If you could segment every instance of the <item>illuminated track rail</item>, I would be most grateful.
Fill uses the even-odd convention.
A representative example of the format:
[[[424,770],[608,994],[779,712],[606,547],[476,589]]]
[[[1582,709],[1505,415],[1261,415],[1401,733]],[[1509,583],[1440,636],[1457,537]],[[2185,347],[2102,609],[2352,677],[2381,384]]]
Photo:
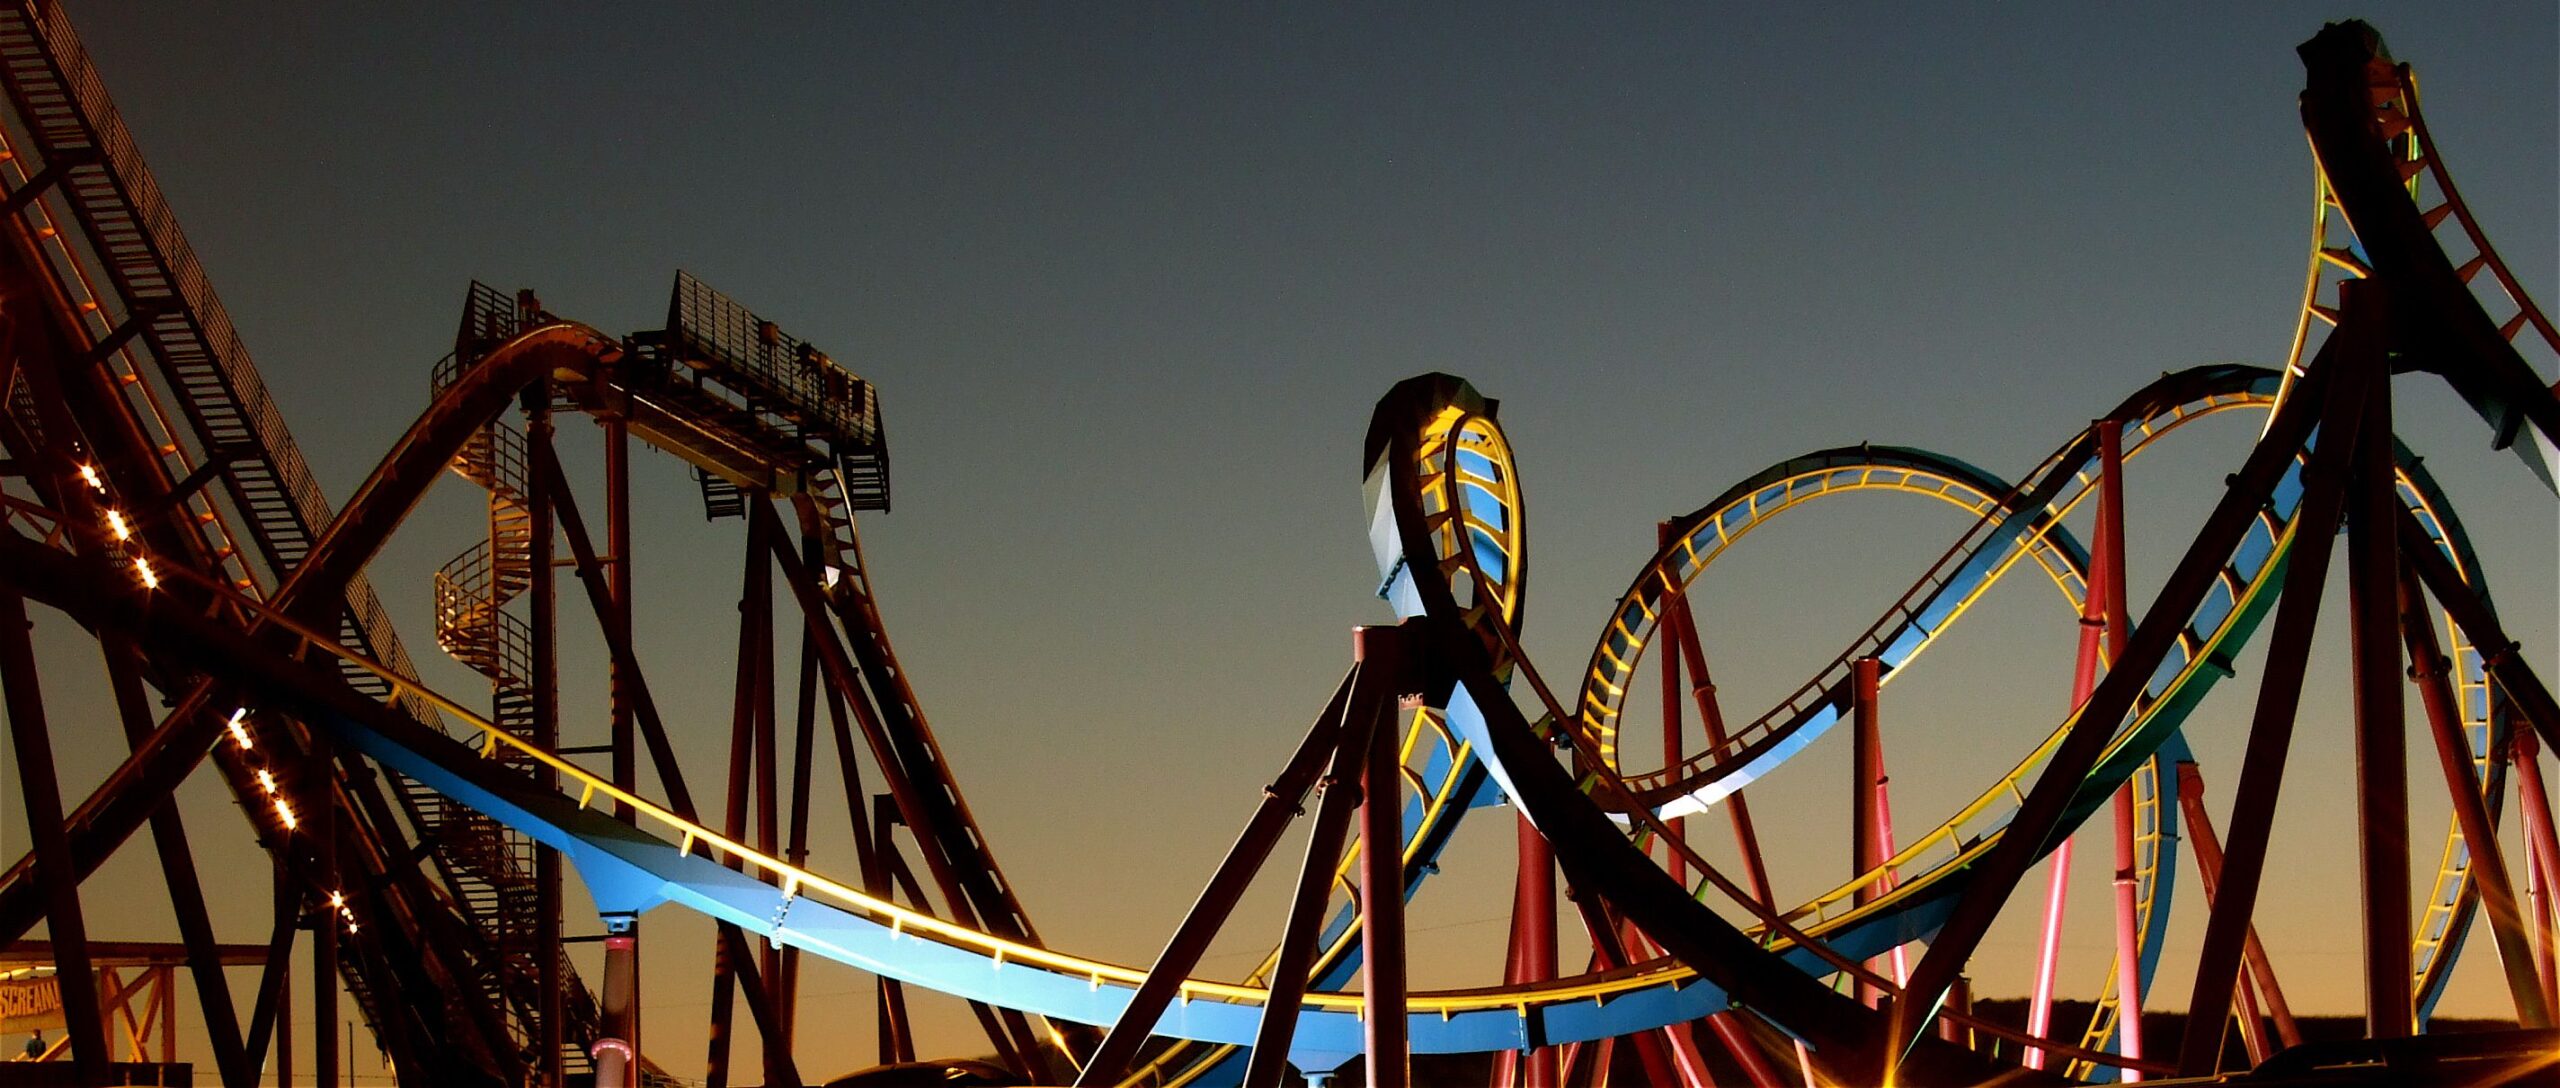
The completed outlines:
[[[949,992],[1071,1020],[1108,1023],[1144,972],[991,935],[873,897],[723,837],[440,699],[440,705],[487,736],[484,751],[548,766],[560,774],[570,797],[527,797],[515,776],[424,733],[350,727],[346,738],[386,764],[457,796],[572,856],[605,909],[638,909],[668,899],[848,964]],[[1420,1051],[1497,1049],[1617,1035],[1702,1015],[1719,1006],[1723,993],[1678,964],[1660,963],[1526,986],[1418,994],[1412,997],[1414,1045]],[[1853,958],[1924,935],[1951,891],[1953,874],[1997,836],[2009,802],[2052,746],[2050,740],[1958,817],[1905,849],[1883,869],[1904,877],[1900,888],[1861,908],[1848,902],[1854,882],[1787,913],[1811,934]],[[2268,574],[2281,566],[2288,500],[2281,497],[2234,559],[2231,600],[2205,611],[2220,618],[2153,687],[2153,700],[2128,726],[2082,792],[2084,814],[2138,768],[2221,672],[2213,663],[2232,650],[2263,611]],[[1195,979],[1181,983],[1182,1003],[1158,1027],[1159,1033],[1229,1044],[1250,1040],[1263,988]],[[1314,1052],[1352,1052],[1361,1000],[1355,993],[1309,993],[1297,1044]],[[640,837],[595,810],[614,802],[628,804],[668,839]],[[1820,960],[1779,940],[1773,950],[1810,973],[1821,969]],[[309,632],[316,644],[367,670],[384,669]],[[732,872],[712,859],[738,862],[747,872]],[[1463,711],[1451,708],[1463,738]],[[431,694],[395,680],[420,698]]]

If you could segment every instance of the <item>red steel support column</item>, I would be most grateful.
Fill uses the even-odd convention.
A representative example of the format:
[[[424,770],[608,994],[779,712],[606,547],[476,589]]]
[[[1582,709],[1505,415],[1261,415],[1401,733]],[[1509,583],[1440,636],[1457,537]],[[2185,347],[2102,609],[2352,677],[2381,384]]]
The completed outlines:
[[[817,665],[814,635],[803,626],[797,675],[792,756],[788,766],[792,768],[786,845],[782,857],[793,867],[805,867],[808,855],[809,821],[815,765],[814,749],[817,708]],[[797,995],[801,964],[801,949],[793,945],[783,950],[777,975],[782,1004],[777,1013],[787,1048],[796,1044]],[[813,538],[803,541],[804,559],[813,570],[819,543]]]
[[[1727,739],[1716,687],[1711,678],[1692,609],[1684,594],[1668,614],[1679,626],[1675,640],[1689,674],[1691,690],[1710,749],[1722,751]],[[1774,900],[1745,794],[1737,791],[1719,804],[1728,811],[1753,895],[1765,906],[1774,906]]]
[[[754,678],[754,733],[756,816],[754,847],[768,856],[781,855],[780,794],[776,684],[776,655],[768,585],[765,600],[760,603],[760,663]],[[776,1056],[791,1054],[790,1023],[787,1013],[790,1003],[779,944],[759,938],[762,977],[768,991],[767,1004],[776,1014],[760,1040],[768,1085],[781,1083]]]
[[[1411,1078],[1406,1018],[1407,998],[1402,824],[1403,766],[1399,751],[1403,719],[1413,708],[1405,699],[1411,688],[1404,630],[1371,626],[1358,631],[1358,653],[1366,667],[1379,667],[1391,685],[1381,685],[1378,717],[1369,732],[1363,765],[1359,822],[1361,845],[1361,886],[1359,900],[1363,953],[1364,1038],[1370,1088],[1406,1088]]]
[[[2223,564],[2256,519],[2265,500],[2290,466],[2293,454],[2317,422],[2312,412],[2329,400],[2329,368],[2316,358],[2290,401],[2280,409],[2163,584],[2150,611],[2153,618],[2132,632],[2123,662],[2093,691],[2090,706],[2061,738],[2042,773],[1995,844],[1987,852],[1914,971],[1903,998],[1895,1003],[1880,1043],[1852,1060],[1873,1070],[1878,1081],[1896,1080],[1908,1049],[1925,1029],[1942,997],[1980,945],[2008,895],[2033,866],[2113,734],[2100,723],[2114,722],[2138,700],[2143,681],[2176,644],[2185,620],[2217,581]],[[2322,350],[2327,355],[2338,341],[2335,336]]]
[[[2560,934],[2555,934],[2552,898],[2560,889],[2560,835],[2555,835],[2549,799],[2539,760],[2539,744],[2530,729],[2518,729],[2511,738],[2510,758],[2519,778],[2521,809],[2519,817],[2526,838],[2528,855],[2542,894],[2535,916],[2539,971],[2544,980],[2546,1000],[2560,1006],[2560,971],[2552,963],[2560,954]]]
[[[2360,879],[2363,892],[2367,1037],[2377,1039],[2406,1037],[2414,1033],[2414,999],[2409,957],[2411,930],[2403,661],[2399,633],[2400,574],[2395,516],[2401,510],[2394,483],[2390,398],[2386,379],[2367,398],[2354,459],[2347,512],[2351,644],[2355,662],[2354,713],[2357,759]],[[2369,297],[2368,281],[2356,282],[2356,294]]]
[[[527,490],[530,544],[529,579],[533,744],[546,752],[560,747],[556,657],[557,605],[551,480],[544,474],[528,473]],[[536,1068],[541,1086],[555,1088],[563,1083],[563,1052],[566,1045],[562,1022],[562,868],[558,850],[536,844],[537,911],[535,940],[539,994]],[[526,396],[528,445],[549,449],[553,438],[549,382],[537,384]],[[558,772],[546,763],[537,766],[535,779],[546,792],[558,789]]]
[[[1557,920],[1555,908],[1555,864],[1549,845],[1524,815],[1515,815],[1518,867],[1515,883],[1511,929],[1505,975],[1506,984],[1542,981],[1555,977],[1557,969]],[[1496,1088],[1558,1088],[1559,1056],[1557,1048],[1541,1046],[1522,1053],[1509,1051],[1497,1056]]]
[[[1883,775],[1877,705],[1881,662],[1871,656],[1852,662],[1853,703],[1852,768],[1852,875],[1863,875],[1879,863],[1876,845],[1878,792]],[[1862,981],[1857,985],[1857,999],[1873,1007],[1882,999],[1880,989]],[[1875,894],[1871,886],[1862,884],[1853,893],[1855,904],[1869,903]]]
[[[1685,601],[1685,595],[1676,589],[1665,594],[1660,604],[1661,611],[1654,635],[1661,679],[1662,743],[1665,768],[1678,768],[1684,760],[1681,659],[1673,650],[1676,623],[1672,613]],[[1679,851],[1666,849],[1666,871],[1674,881],[1686,887],[1688,882],[1685,861]],[[1657,525],[1658,548],[1667,548],[1677,537],[1677,523],[1666,519]],[[1685,840],[1686,817],[1676,817],[1664,821],[1671,835]]]
[[[2144,1057],[2136,814],[2133,786],[2130,780],[2114,795],[2114,893],[2119,1055],[2137,1059]],[[2093,582],[2087,591],[2101,601],[2109,660],[2123,656],[2131,630],[2126,591],[2127,574],[2121,421],[2107,420],[2097,423],[2101,475]],[[2139,1082],[2144,1075],[2138,1070],[2126,1068],[2121,1073],[2126,1082]]]
[[[601,1036],[592,1043],[591,1051],[597,1088],[638,1088],[639,1054],[631,1039],[634,1018],[638,1009],[636,961],[637,953],[636,916],[612,914],[605,919],[606,929],[604,975],[599,995]]]
[[[2469,852],[2474,876],[2521,1027],[2551,1027],[2550,1013],[2536,972],[2531,944],[2494,828],[2486,811],[2478,775],[2448,676],[2450,662],[2441,655],[2424,598],[2410,573],[2403,569],[2400,582],[2400,616],[2411,669],[2431,731],[2455,815],[2466,844],[2477,844]]]
[[[0,592],[0,695],[4,695],[9,730],[20,773],[22,797],[46,903],[48,934],[57,954],[57,983],[77,1077],[85,1084],[105,1084],[109,1060],[103,1016],[87,952],[85,921],[79,898],[79,882],[65,828],[51,742],[30,638],[31,624],[22,598],[14,592]]]
[[[2183,760],[2176,769],[2181,810],[2188,827],[2187,836],[2195,854],[2208,911],[2219,893],[2223,856],[2210,816],[2203,803],[2204,785],[2198,764]],[[2252,924],[2246,931],[2243,952],[2248,973],[2239,980],[2244,996],[2252,992],[2265,1000],[2268,1015],[2275,1023],[2278,1039],[2287,1047],[2300,1045],[2304,1041],[2260,940]],[[2265,1045],[2262,1026],[2251,1025],[2260,1034],[2259,1050],[2253,1053],[2253,1060],[2260,1060],[2274,1049]]]
[[[2109,538],[2108,513],[2104,490],[2109,474],[2104,459],[2105,444],[2101,441],[2101,493],[2095,529],[2099,544],[2093,556],[2082,604],[2070,704],[2075,714],[2086,704],[2096,683],[2107,625],[2105,569],[2112,558],[2104,543]],[[2060,934],[2076,837],[2066,837],[2051,855],[2035,978],[2028,1008],[2027,1032],[2038,1037],[2048,1036]],[[2029,1069],[2044,1069],[2047,1052],[2033,1046],[2024,1052],[2023,1063]],[[2092,431],[2107,431],[2104,421],[2092,425]]]
[[[607,573],[611,596],[622,608],[607,621],[622,644],[630,644],[632,574],[628,423],[618,414],[603,419],[606,541],[609,565]],[[627,793],[636,790],[637,754],[634,739],[634,710],[630,677],[619,659],[608,661],[610,689],[610,732],[612,784]],[[615,802],[616,816],[628,822],[635,817],[628,803]]]
[[[745,841],[752,783],[760,679],[769,680],[771,567],[766,536],[771,519],[751,516],[742,582],[733,695],[733,717],[722,833],[734,841]],[[705,1081],[708,1088],[723,1088],[728,1082],[735,980],[740,960],[757,955],[759,940],[729,940],[725,935],[716,943]],[[775,1033],[770,1022],[764,1026],[764,1049],[771,1051]]]

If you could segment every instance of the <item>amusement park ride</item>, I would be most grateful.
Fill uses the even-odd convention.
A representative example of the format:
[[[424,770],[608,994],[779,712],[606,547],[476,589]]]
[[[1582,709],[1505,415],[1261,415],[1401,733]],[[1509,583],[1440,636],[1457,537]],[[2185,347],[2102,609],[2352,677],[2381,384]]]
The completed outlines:
[[[725,1085],[736,1004],[762,1038],[763,1084],[804,1083],[791,1055],[801,958],[816,955],[877,976],[882,1084],[920,1076],[905,1008],[920,988],[967,1001],[1012,1083],[1267,1086],[1335,1075],[1401,1086],[1416,1054],[1493,1053],[1496,1084],[2029,1084],[2224,1076],[2245,1084],[2495,1082],[2560,1076],[2560,854],[2537,752],[2560,745],[2560,707],[2501,626],[2455,511],[2392,429],[2392,376],[2441,378],[2548,484],[2560,393],[2530,365],[2560,343],[2464,205],[2419,113],[2415,79],[2362,23],[2333,25],[2303,45],[2303,115],[2320,174],[2310,273],[2292,359],[2279,371],[2223,365],[2170,374],[2135,392],[2014,482],[1921,449],[1852,446],[1785,460],[1666,524],[1579,674],[1531,662],[1518,642],[1528,559],[1514,459],[1490,399],[1446,374],[1405,380],[1380,401],[1363,450],[1378,589],[1401,622],[1360,629],[1351,666],[1150,968],[1099,962],[1045,945],[975,821],[883,628],[855,517],[889,507],[888,450],[874,387],[769,322],[680,274],[663,328],[616,336],[475,283],[426,409],[343,507],[325,500],[60,8],[0,5],[0,205],[0,684],[33,847],[0,877],[6,963],[49,965],[64,1030],[45,1054],[77,1084],[160,1083],[183,966],[220,1084],[336,1080],[343,1039],[330,1015],[293,1040],[292,954],[305,945],[307,1002],[351,1001],[404,1084],[660,1083],[642,1045],[636,963],[645,913],[672,905],[718,923],[709,1080]],[[1973,526],[1845,650],[1765,714],[1728,720],[1685,594],[1705,569],[1759,525],[1815,500],[1877,490],[1922,494],[1966,510]],[[1896,839],[1876,737],[1877,691],[2013,571],[2052,581],[2078,620],[2075,709],[1943,825]],[[2354,944],[2364,963],[2364,1042],[2306,1046],[2252,925],[2321,591],[2339,552],[2350,633],[2363,887]],[[629,439],[685,460],[711,517],[742,522],[745,556],[731,743],[717,820],[699,804],[631,643]],[[2026,1031],[1971,1010],[1964,973],[2000,909],[2029,887],[2028,872],[2092,820],[2113,831],[2115,962],[2085,1027],[2052,1022],[2050,938]],[[1502,985],[1433,993],[1406,985],[1404,913],[1467,814],[1509,808],[1520,864]],[[2122,465],[2192,420],[2262,413],[2264,430],[2148,606],[2126,599]],[[447,470],[486,490],[489,537],[434,575],[434,642],[490,682],[487,698],[429,690],[377,601],[366,567]],[[1788,783],[1777,767],[1846,724],[1857,877],[1814,896],[1782,898],[1762,866],[1748,801]],[[95,636],[130,756],[90,795],[62,798],[28,603]],[[273,935],[263,946],[217,944],[190,837],[170,794],[193,774],[220,778],[274,863]],[[2181,726],[2263,624],[2266,658],[2227,823],[2210,827]],[[90,936],[80,882],[141,832],[158,858],[182,940],[140,951]],[[1311,824],[1276,949],[1241,982],[1194,974],[1241,894],[1300,815]],[[564,748],[555,675],[563,596],[592,617],[611,664],[610,744]],[[2412,687],[2454,814],[2429,896],[2412,908],[2403,707]],[[2519,1030],[2449,1036],[2423,1030],[2475,923],[2484,924]],[[2151,994],[2183,838],[2210,908],[2190,994]],[[837,878],[808,870],[812,781],[833,750],[860,870]],[[560,413],[593,415],[609,436],[601,499],[579,497],[552,448]],[[563,880],[574,870],[607,931],[601,979],[581,979],[563,951]],[[1662,770],[1621,770],[1645,651],[1661,684]],[[1685,821],[1729,821],[1744,864],[1728,873],[1688,846]],[[1589,944],[1587,968],[1559,960],[1558,873]],[[2184,1002],[2176,1045],[2145,1052],[2142,1012]],[[2523,860],[2489,848],[2512,786]],[[778,691],[778,634],[798,634],[797,690]],[[256,972],[253,1000],[236,1006],[228,964]],[[654,1053],[695,1045],[662,1022]],[[2064,524],[2087,503],[2089,540]]]

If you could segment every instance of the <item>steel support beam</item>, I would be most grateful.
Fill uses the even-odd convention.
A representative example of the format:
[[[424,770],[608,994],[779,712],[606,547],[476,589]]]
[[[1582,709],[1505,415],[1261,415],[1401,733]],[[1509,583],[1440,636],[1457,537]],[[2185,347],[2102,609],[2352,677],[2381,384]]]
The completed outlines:
[[[1368,750],[1361,769],[1359,914],[1362,930],[1363,1031],[1370,1088],[1406,1088],[1411,1078],[1406,1018],[1407,999],[1402,822],[1404,766],[1399,751],[1403,715],[1420,706],[1408,662],[1412,656],[1407,633],[1398,627],[1362,627],[1356,634],[1356,653],[1364,667],[1377,666],[1394,685],[1385,692],[1377,721],[1367,733]]]
[[[1511,986],[1555,978],[1557,963],[1557,920],[1555,906],[1555,864],[1549,845],[1525,815],[1515,814],[1517,867],[1504,981]],[[1497,1054],[1494,1088],[1559,1088],[1559,1052],[1552,1046],[1534,1046],[1525,1051]]]
[[[1262,798],[1239,835],[1127,1004],[1077,1078],[1079,1088],[1117,1084],[1183,981],[1188,978],[1304,802],[1339,743],[1342,720],[1353,690],[1354,677],[1347,675],[1278,777],[1263,790]]]
[[[2367,397],[2352,469],[2346,515],[2350,634],[2354,664],[2354,725],[2359,831],[2357,838],[2365,940],[2366,1035],[2370,1039],[2405,1038],[2415,1032],[2414,992],[2409,960],[2412,924],[2408,888],[2410,857],[2408,822],[2406,731],[2399,615],[2399,566],[2394,516],[2401,508],[2395,488],[2390,401],[2386,382]],[[2350,284],[2354,306],[2379,307],[2384,301],[2375,285],[2359,280]]]
[[[64,826],[59,785],[31,639],[32,626],[22,598],[16,592],[0,591],[0,697],[4,697],[10,736],[18,765],[22,798],[45,902],[45,920],[57,953],[57,982],[77,1076],[87,1084],[105,1084],[110,1060],[96,983],[87,954],[86,926],[79,895],[80,878]]]
[[[1852,735],[1850,809],[1852,814],[1851,841],[1851,875],[1859,878],[1881,864],[1879,829],[1879,794],[1884,776],[1878,707],[1881,661],[1869,655],[1852,662]],[[1854,990],[1860,1002],[1873,1007],[1882,1001],[1883,991],[1861,979]],[[1872,901],[1879,890],[1871,882],[1859,884],[1853,892],[1853,902],[1860,907]]]
[[[2169,578],[2129,642],[2125,656],[2092,693],[1998,843],[1980,863],[1949,918],[1916,969],[1902,1001],[1897,1001],[1885,1054],[1878,1058],[1889,1078],[1988,929],[2004,899],[2042,852],[2064,811],[2150,675],[2179,638],[2185,622],[2218,577],[2220,569],[2303,444],[2331,382],[2325,360],[2316,359],[2289,402],[2282,407]]]
[[[534,475],[527,482],[530,547],[529,581],[525,595],[529,598],[531,651],[532,743],[546,752],[561,747],[557,657],[557,604],[552,480]],[[557,1088],[563,1084],[563,1055],[567,1044],[563,1026],[562,861],[557,849],[535,844],[537,995],[534,1072],[543,1088]],[[550,451],[554,440],[548,382],[536,385],[526,396],[528,446]],[[535,779],[546,792],[558,790],[558,771],[546,763],[536,766]]]
[[[601,1035],[590,1046],[596,1088],[639,1088],[639,1052],[631,1040],[638,1002],[636,917],[629,915],[607,915],[606,925],[604,977],[600,995]]]
[[[1370,751],[1369,736],[1393,715],[1395,686],[1384,669],[1364,662],[1355,667],[1325,772],[1319,783],[1321,796],[1294,887],[1290,909],[1268,983],[1269,990],[1243,1080],[1244,1088],[1279,1088],[1288,1067],[1289,1050],[1324,921],[1324,909],[1348,829],[1361,795],[1362,770]]]
[[[2554,932],[2554,897],[2560,894],[2560,834],[2555,834],[2550,804],[2538,754],[2539,747],[2530,728],[2511,733],[2509,757],[2520,783],[2520,810],[2518,818],[2525,841],[2531,882],[2539,891],[2533,910],[2537,966],[2548,1007],[2560,1010],[2560,954],[2560,933]]]
[[[2238,979],[2238,967],[2269,850],[2271,830],[2335,534],[2344,510],[2367,396],[2388,396],[2378,315],[2349,295],[2340,327],[2324,345],[2313,369],[2337,368],[2337,384],[2320,398],[2323,414],[2318,443],[2302,474],[2303,490],[2251,728],[2237,785],[2220,889],[2208,919],[2179,1054],[2180,1075],[2211,1075],[2220,1060],[2222,1032]]]
[[[2401,570],[2399,616],[2413,678],[2436,748],[2450,801],[2470,859],[2471,875],[2486,913],[2520,1027],[2545,1028],[2553,1025],[2536,970],[2531,943],[2494,825],[2487,812],[2480,781],[2450,679],[2450,662],[2442,655],[2431,625],[2427,604],[2411,573]]]
[[[208,1042],[217,1070],[226,1085],[247,1085],[254,1079],[255,1067],[248,1061],[229,984],[224,974],[207,905],[178,809],[166,805],[149,818],[153,837],[198,998]],[[138,746],[154,727],[138,670],[139,658],[129,636],[102,632],[101,644],[110,686],[128,742]]]

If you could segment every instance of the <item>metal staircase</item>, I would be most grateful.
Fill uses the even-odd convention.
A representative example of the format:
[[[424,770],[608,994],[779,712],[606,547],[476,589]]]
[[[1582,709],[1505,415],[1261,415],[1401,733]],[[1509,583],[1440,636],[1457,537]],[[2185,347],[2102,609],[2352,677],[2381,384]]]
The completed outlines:
[[[533,536],[527,492],[529,469],[524,435],[502,423],[493,423],[472,437],[450,467],[488,492],[489,537],[441,567],[433,577],[434,637],[445,653],[488,678],[492,686],[492,721],[512,733],[530,738],[534,723],[532,628],[505,607],[532,584]],[[417,805],[422,833],[433,837],[451,870],[449,885],[490,943],[498,966],[469,998],[488,1000],[515,1013],[509,1019],[519,1045],[530,1047],[535,1037],[542,955],[561,957],[560,976],[565,982],[562,1067],[569,1072],[585,1072],[589,1062],[583,1043],[594,1035],[595,1006],[558,949],[541,947],[535,842],[403,778],[401,786]]]
[[[706,520],[743,517],[747,510],[747,494],[745,490],[727,478],[697,466],[692,470],[703,497]]]

